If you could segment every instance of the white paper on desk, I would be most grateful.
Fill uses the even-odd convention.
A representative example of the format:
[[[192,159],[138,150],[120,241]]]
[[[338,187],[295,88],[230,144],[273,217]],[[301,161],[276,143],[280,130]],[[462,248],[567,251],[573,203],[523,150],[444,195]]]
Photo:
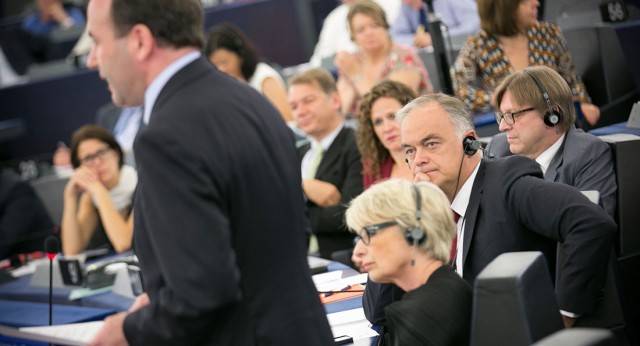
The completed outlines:
[[[329,314],[327,314],[327,318],[331,327],[355,322],[367,321],[365,316],[363,308],[358,308],[356,309],[347,310]]]
[[[367,320],[363,322],[361,322],[344,325],[336,326],[331,328],[334,338],[340,336],[346,335],[350,336],[353,340],[366,339],[379,335],[374,330],[370,328],[370,324]]]
[[[312,276],[312,279],[315,285],[321,284],[341,279],[342,277],[343,271],[341,270],[337,270],[335,271],[334,271],[318,274]]]
[[[363,338],[368,338],[378,335],[375,331],[371,329],[369,321],[367,321],[362,308],[353,309],[330,314],[327,315],[328,320],[332,330],[334,337],[345,335],[352,337],[355,340]]]
[[[40,341],[63,345],[69,345],[73,346],[80,345],[86,345],[96,336],[103,324],[103,321],[96,321],[92,322],[78,323],[60,325],[37,327],[25,327],[17,329],[8,327],[0,326],[0,333],[7,336],[30,340]]]
[[[24,265],[12,270],[11,273],[12,276],[17,278],[22,276],[29,275],[35,273],[36,269],[37,266],[41,263],[48,263],[49,260],[46,258],[40,258],[42,259],[33,260],[29,262]]]
[[[352,276],[345,278],[324,283],[316,284],[317,290],[322,292],[325,291],[331,291],[340,290],[349,285],[362,284],[366,283],[367,279],[367,273]]]
[[[331,261],[326,259],[321,258],[312,256],[307,256],[309,268],[316,268],[324,266],[326,266],[331,263]]]

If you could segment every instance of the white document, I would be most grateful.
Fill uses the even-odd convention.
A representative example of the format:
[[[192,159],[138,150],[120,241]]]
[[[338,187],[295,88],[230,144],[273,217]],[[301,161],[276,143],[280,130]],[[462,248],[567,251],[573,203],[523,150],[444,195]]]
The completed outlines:
[[[322,284],[333,281],[338,280],[342,278],[343,271],[341,270],[338,270],[334,271],[318,274],[312,276],[312,279],[315,285]]]
[[[0,334],[7,336],[30,340],[40,341],[63,345],[79,346],[88,344],[97,334],[103,324],[103,321],[90,322],[38,327],[25,327],[17,329],[3,326],[0,326]]]
[[[332,327],[331,328],[334,338],[341,336],[346,335],[350,336],[354,341],[361,339],[369,339],[378,335],[374,330],[370,328],[370,324],[367,320],[363,322],[355,323],[351,324]]]
[[[315,268],[323,266],[325,266],[331,263],[331,261],[326,259],[321,258],[312,256],[307,256],[309,268]]]
[[[323,283],[316,283],[316,287],[318,291],[322,292],[327,291],[335,291],[340,290],[350,285],[362,284],[366,283],[367,279],[367,273],[363,274],[360,274],[337,280],[335,280]]]
[[[334,337],[346,335],[352,337],[354,341],[359,339],[368,338],[378,335],[375,331],[371,329],[369,321],[365,319],[364,310],[361,308],[328,314],[327,317]]]

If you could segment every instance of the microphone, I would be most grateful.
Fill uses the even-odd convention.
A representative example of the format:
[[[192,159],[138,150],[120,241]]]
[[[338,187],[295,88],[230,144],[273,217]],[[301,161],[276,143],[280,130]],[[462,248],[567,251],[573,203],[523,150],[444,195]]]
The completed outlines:
[[[45,252],[50,261],[49,280],[49,325],[52,325],[52,302],[53,268],[53,260],[56,256],[60,249],[60,245],[57,236],[48,236],[45,240]]]

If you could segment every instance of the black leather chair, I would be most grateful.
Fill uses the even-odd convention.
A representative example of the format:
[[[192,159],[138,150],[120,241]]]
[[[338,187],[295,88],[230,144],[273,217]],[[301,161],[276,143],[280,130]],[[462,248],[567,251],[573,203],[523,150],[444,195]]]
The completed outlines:
[[[53,175],[49,176],[45,176],[32,181],[32,185],[40,198],[43,202],[55,226],[58,227],[61,225],[61,221],[63,210],[63,196],[64,189],[70,177],[60,177]]]
[[[550,274],[544,256],[539,252],[514,252],[501,254],[495,259],[480,273],[475,281],[471,337],[471,343],[478,346],[491,345],[529,345],[563,328],[560,312],[555,296]]]

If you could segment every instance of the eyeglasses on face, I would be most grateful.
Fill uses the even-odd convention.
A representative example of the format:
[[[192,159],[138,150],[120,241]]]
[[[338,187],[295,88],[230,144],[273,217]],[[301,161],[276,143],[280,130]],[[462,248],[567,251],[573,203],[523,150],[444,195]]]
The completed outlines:
[[[90,154],[86,156],[83,158],[79,159],[80,164],[86,166],[88,166],[94,163],[96,159],[99,159],[100,161],[104,160],[106,156],[112,149],[108,147],[101,149],[94,153],[95,154]]]
[[[385,222],[363,227],[363,229],[359,236],[362,241],[364,245],[369,245],[371,237],[377,234],[378,231],[398,224],[394,221],[387,221],[389,222]]]
[[[528,108],[517,111],[504,113],[498,112],[494,113],[495,119],[499,126],[502,119],[509,125],[513,125],[515,122],[516,116],[518,116],[524,113],[535,110],[534,106]]]

